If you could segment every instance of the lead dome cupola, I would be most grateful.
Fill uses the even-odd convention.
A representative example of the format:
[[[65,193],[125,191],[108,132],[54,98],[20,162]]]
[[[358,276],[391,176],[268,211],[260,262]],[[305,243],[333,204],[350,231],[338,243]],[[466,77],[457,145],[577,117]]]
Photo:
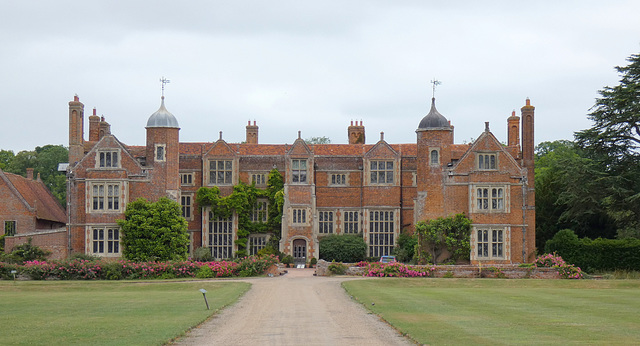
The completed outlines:
[[[451,129],[450,125],[447,119],[441,114],[437,110],[435,106],[435,98],[432,98],[431,108],[428,114],[423,118],[419,124],[418,130],[435,129]]]
[[[167,110],[164,103],[164,95],[161,98],[161,105],[159,109],[149,117],[146,127],[149,128],[179,128],[178,122],[174,115]]]

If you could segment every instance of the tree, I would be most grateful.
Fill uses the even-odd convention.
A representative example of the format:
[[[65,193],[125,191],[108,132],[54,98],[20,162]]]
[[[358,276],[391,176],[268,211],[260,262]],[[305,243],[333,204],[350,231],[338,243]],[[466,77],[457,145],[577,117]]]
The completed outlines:
[[[535,164],[536,210],[536,246],[541,253],[544,248],[545,243],[555,235],[559,230],[567,228],[572,230],[584,237],[611,237],[615,235],[615,229],[602,203],[604,196],[599,187],[602,183],[600,168],[590,159],[580,156],[581,152],[572,141],[561,140],[552,142],[543,142],[536,147]]]
[[[185,260],[188,254],[189,236],[187,230],[188,224],[182,216],[181,208],[178,203],[164,197],[155,202],[149,202],[144,199],[139,199],[127,205],[124,220],[118,220],[118,224],[122,229],[123,233],[121,239],[123,246],[123,255],[126,259],[134,261],[152,261]]]
[[[330,138],[325,136],[321,136],[323,137],[313,137],[305,139],[305,142],[308,144],[330,144],[331,142]]]
[[[15,155],[13,151],[7,150],[0,150],[0,169],[5,170],[8,164],[14,159]]]
[[[585,157],[592,159],[602,172],[600,191],[606,192],[601,202],[607,211],[608,216],[614,221],[618,232],[618,237],[640,237],[640,55],[634,53],[627,60],[630,64],[626,66],[616,68],[621,77],[619,85],[602,89],[589,117],[594,123],[591,128],[575,133],[576,142],[584,152]]]
[[[418,238],[418,244],[421,249],[425,249],[430,253],[432,262],[437,264],[441,260],[445,260],[440,258],[445,249],[449,252],[451,260],[455,262],[458,260],[469,259],[471,249],[470,246],[470,238],[472,221],[463,214],[457,214],[446,218],[441,217],[433,220],[421,221],[415,224],[415,228]]]
[[[360,235],[343,234],[341,235],[331,235],[321,238],[319,242],[319,258],[328,261],[332,261],[352,263],[358,262],[364,260],[366,255],[367,245]]]

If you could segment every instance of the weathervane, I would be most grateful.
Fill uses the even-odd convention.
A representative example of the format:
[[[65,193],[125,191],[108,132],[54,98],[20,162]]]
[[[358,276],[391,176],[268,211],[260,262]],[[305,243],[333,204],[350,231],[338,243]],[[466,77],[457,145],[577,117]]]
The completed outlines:
[[[165,84],[170,83],[170,80],[166,79],[165,77],[161,77],[160,81],[162,84],[162,97],[164,97],[164,94]]]
[[[442,83],[442,82],[437,80],[437,79],[434,78],[430,83],[433,84],[433,88],[432,97],[435,98],[435,90],[437,85],[441,85]]]

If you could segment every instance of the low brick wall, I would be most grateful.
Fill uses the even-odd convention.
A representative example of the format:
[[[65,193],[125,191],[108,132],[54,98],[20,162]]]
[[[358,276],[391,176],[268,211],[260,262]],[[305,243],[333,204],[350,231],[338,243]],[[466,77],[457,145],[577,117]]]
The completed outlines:
[[[5,237],[5,252],[8,253],[12,251],[15,246],[26,243],[30,237],[32,240],[32,244],[50,252],[49,259],[59,260],[67,258],[67,233],[65,228],[61,228],[62,229],[36,231],[28,234],[21,234],[9,237]]]
[[[541,268],[529,267],[531,268],[520,267],[516,264],[504,265],[481,266],[471,265],[436,265],[433,277],[441,278],[445,277],[462,278],[497,278],[520,279],[526,278],[537,279],[561,279],[558,270],[553,268]],[[330,263],[320,259],[317,264],[316,271],[316,276],[326,276],[330,275],[328,268]],[[346,274],[350,276],[362,276],[366,273],[364,267],[351,266],[350,264],[344,264],[348,266]],[[417,266],[420,267],[435,267],[431,265],[426,266]]]

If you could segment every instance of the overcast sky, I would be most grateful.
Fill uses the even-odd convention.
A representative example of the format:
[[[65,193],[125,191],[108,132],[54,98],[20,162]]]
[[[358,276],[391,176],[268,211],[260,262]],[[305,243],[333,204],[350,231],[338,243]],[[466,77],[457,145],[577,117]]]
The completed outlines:
[[[573,132],[591,126],[586,116],[599,90],[620,80],[613,66],[626,65],[626,58],[640,51],[640,1],[278,1],[57,1],[1,1],[0,13],[0,148],[16,152],[48,144],[68,144],[68,104],[76,93],[85,105],[85,139],[88,134],[88,117],[95,106],[111,125],[113,135],[128,145],[145,145],[145,122],[160,106],[162,75],[171,81],[165,89],[166,106],[179,120],[181,142],[217,141],[220,130],[227,142],[243,142],[247,120],[258,121],[260,143],[292,143],[302,130],[302,137],[327,136],[335,143],[347,143],[347,127],[352,119],[364,121],[367,143],[378,142],[382,130],[388,143],[415,143],[417,126],[429,110],[432,93],[430,81],[435,78],[443,83],[436,89],[436,107],[455,127],[455,143],[469,142],[484,130],[484,121],[490,121],[492,132],[502,141],[506,141],[506,118],[529,97],[536,108],[536,142],[573,138]]]

